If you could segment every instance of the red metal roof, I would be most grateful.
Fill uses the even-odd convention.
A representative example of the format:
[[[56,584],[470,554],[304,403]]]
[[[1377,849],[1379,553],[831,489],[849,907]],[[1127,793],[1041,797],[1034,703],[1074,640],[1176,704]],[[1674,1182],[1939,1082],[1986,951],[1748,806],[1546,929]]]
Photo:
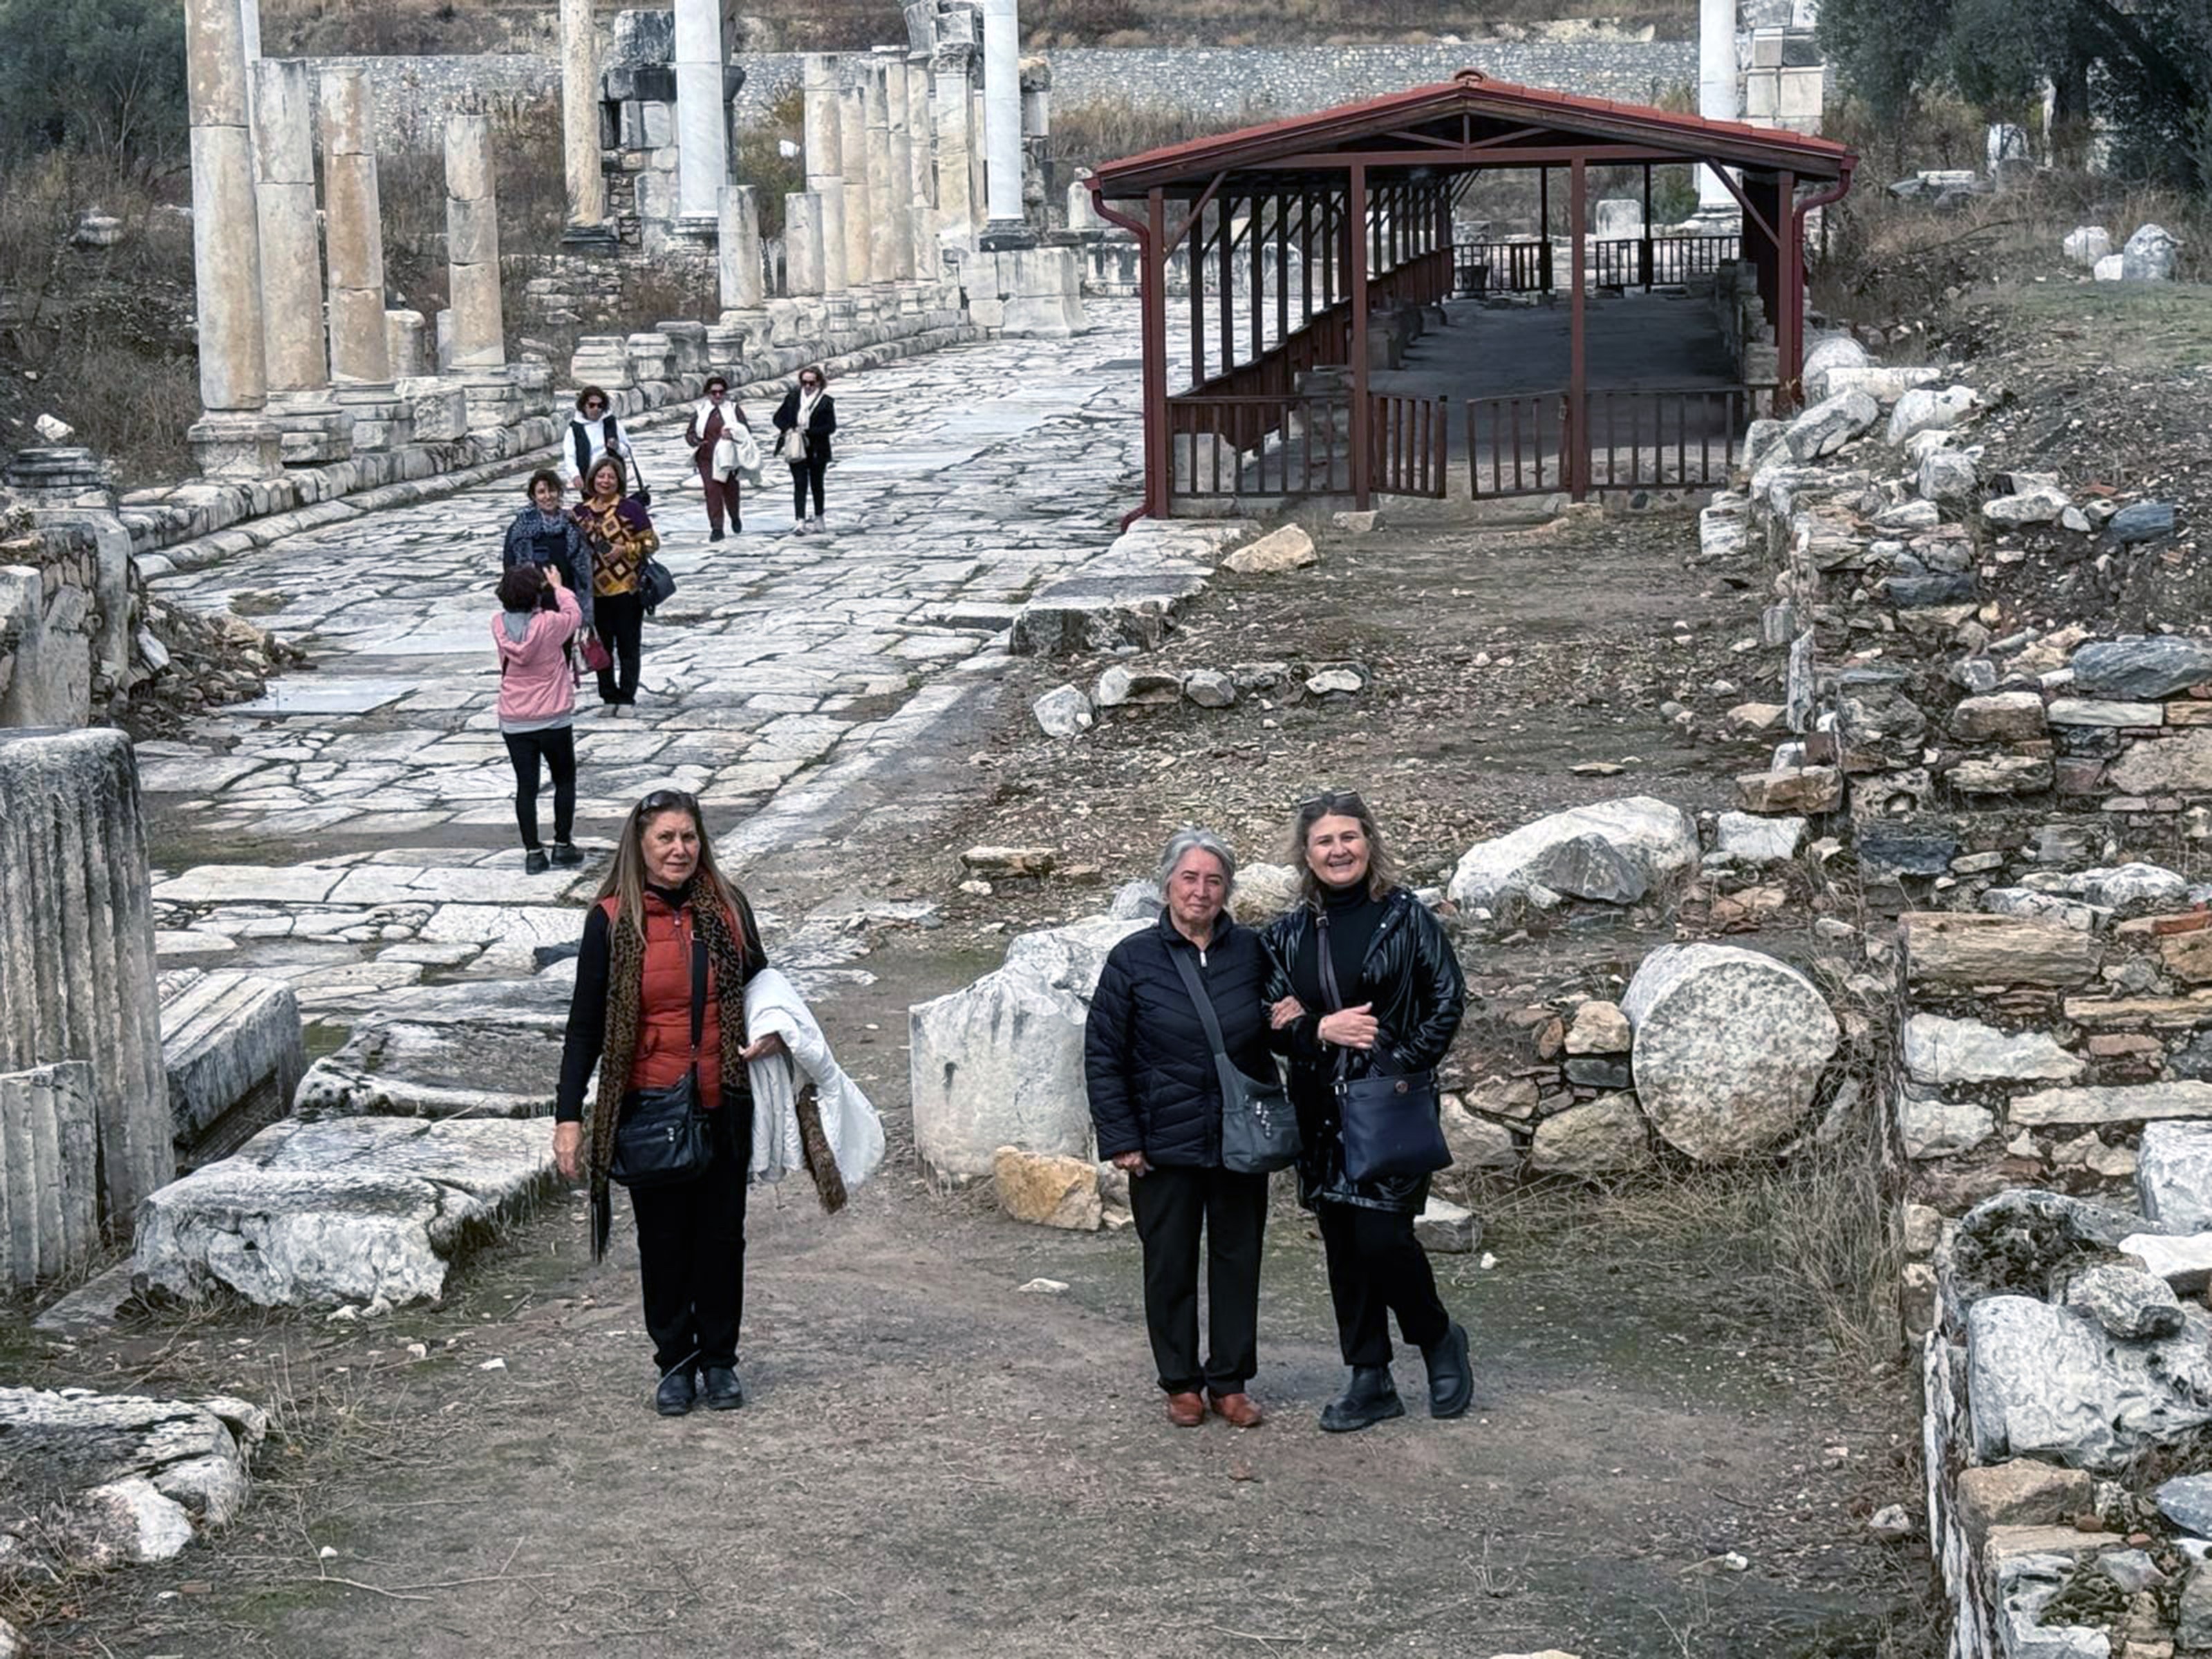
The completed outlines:
[[[1158,149],[1109,162],[1097,170],[1092,183],[1101,195],[1120,198],[1181,181],[1205,183],[1218,173],[1265,168],[1271,160],[1327,150],[1422,122],[1463,113],[1546,129],[1566,137],[1644,143],[1692,157],[1766,168],[1787,167],[1804,179],[1840,179],[1856,167],[1856,155],[1839,142],[1788,131],[1493,80],[1474,69],[1465,69],[1449,81]],[[1446,167],[1479,164],[1442,151],[1408,150],[1407,164]],[[1510,161],[1510,148],[1485,150],[1479,165],[1496,167]]]

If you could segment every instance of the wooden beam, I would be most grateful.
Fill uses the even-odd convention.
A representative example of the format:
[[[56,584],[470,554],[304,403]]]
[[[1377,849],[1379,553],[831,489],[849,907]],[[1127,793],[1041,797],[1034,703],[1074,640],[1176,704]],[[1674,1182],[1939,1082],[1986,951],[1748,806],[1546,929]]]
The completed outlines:
[[[1587,377],[1585,314],[1586,252],[1584,229],[1587,199],[1585,164],[1579,157],[1571,162],[1569,222],[1571,280],[1568,453],[1561,459],[1566,463],[1565,476],[1574,501],[1585,499],[1589,486],[1589,437],[1587,422]]]
[[[1173,479],[1172,435],[1169,428],[1166,295],[1168,254],[1164,194],[1157,188],[1147,194],[1148,233],[1142,246],[1141,308],[1142,387],[1146,457],[1146,511],[1152,518],[1169,517]]]
[[[1351,362],[1352,387],[1350,426],[1350,472],[1355,509],[1368,510],[1371,499],[1369,390],[1368,195],[1365,167],[1355,161],[1350,170],[1347,215],[1353,234],[1350,239]]]
[[[1170,254],[1199,222],[1206,208],[1227,177],[1227,172],[1217,172],[1196,199],[1182,225],[1176,231],[1169,240],[1164,252]]]

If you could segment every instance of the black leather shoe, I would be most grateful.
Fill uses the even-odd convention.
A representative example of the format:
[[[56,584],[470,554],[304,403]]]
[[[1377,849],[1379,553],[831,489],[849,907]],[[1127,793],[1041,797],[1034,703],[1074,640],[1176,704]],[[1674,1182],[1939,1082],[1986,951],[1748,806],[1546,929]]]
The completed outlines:
[[[1320,1428],[1328,1432],[1354,1432],[1382,1421],[1404,1415],[1404,1407],[1388,1366],[1362,1367],[1353,1367],[1350,1382],[1344,1393],[1324,1407],[1319,1419]]]
[[[1468,1334],[1462,1326],[1454,1322],[1444,1339],[1423,1351],[1428,1370],[1431,1416],[1437,1419],[1454,1418],[1467,1411],[1473,1392]]]
[[[564,867],[580,866],[583,862],[583,855],[579,848],[568,842],[556,842],[550,850],[550,860],[553,865]]]
[[[737,1409],[744,1404],[744,1397],[738,1375],[733,1367],[709,1365],[704,1369],[703,1404],[710,1410],[722,1411]]]
[[[535,875],[545,872],[549,867],[548,854],[541,848],[531,848],[526,851],[525,864],[525,874]]]
[[[654,1395],[654,1408],[659,1415],[672,1417],[686,1414],[693,1408],[696,1396],[695,1373],[690,1366],[686,1365],[666,1374],[660,1381]]]

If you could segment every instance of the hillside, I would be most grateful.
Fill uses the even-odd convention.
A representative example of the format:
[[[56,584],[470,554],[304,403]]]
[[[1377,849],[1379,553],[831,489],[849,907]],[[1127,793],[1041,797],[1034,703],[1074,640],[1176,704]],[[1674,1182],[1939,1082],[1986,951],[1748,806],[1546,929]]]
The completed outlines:
[[[1021,9],[1025,46],[1117,45],[1358,44],[1419,41],[1448,36],[1516,35],[1532,27],[1559,20],[1602,20],[1612,27],[1654,27],[1662,38],[1688,38],[1696,29],[1696,0],[1492,0],[1480,8],[1432,0],[1371,0],[1354,8],[1336,0],[1025,0]],[[264,0],[264,48],[273,54],[418,53],[544,51],[552,46],[558,9],[546,0],[392,0],[370,7],[349,0]],[[867,46],[903,34],[899,9],[889,0],[738,0],[749,30],[744,46],[752,51],[835,50]],[[597,0],[604,13],[625,9],[610,0]]]

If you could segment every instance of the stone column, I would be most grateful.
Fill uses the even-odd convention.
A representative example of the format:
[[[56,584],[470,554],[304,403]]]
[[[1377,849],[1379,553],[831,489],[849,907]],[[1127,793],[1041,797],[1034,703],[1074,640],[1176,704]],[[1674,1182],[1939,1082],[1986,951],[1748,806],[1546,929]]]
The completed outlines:
[[[331,374],[337,400],[356,414],[355,443],[356,449],[380,449],[405,442],[410,434],[404,405],[394,395],[386,334],[384,269],[372,94],[363,70],[343,68],[324,71],[320,83]]]
[[[112,1231],[128,1234],[138,1203],[173,1177],[174,1129],[161,1046],[152,909],[144,825],[132,744],[120,731],[96,730],[55,735],[0,733],[0,887],[16,901],[0,907],[0,1074],[87,1061],[92,1073],[96,1154],[73,1178],[94,1182],[100,1217]],[[236,0],[216,0],[236,41]],[[10,1176],[32,1149],[9,1146]],[[78,1195],[56,1194],[57,1207]]]
[[[981,86],[971,88],[969,129],[972,136],[970,198],[973,210],[972,241],[979,238],[988,220],[986,95]]]
[[[758,310],[765,301],[763,251],[758,223],[756,187],[745,185],[726,185],[720,197],[718,243],[720,301],[724,312]]]
[[[351,454],[353,417],[331,401],[324,312],[323,270],[315,189],[313,119],[313,89],[305,60],[264,60],[254,64],[258,222],[261,236],[264,331],[270,401],[268,412],[281,430],[283,459],[291,464],[322,464],[345,459]]]
[[[933,198],[935,184],[934,143],[935,124],[927,59],[914,56],[904,67],[908,83],[909,185],[912,210],[911,231],[916,277],[932,283],[941,278],[941,250],[939,245]]]
[[[323,286],[313,166],[313,92],[306,61],[266,59],[258,64],[257,201],[263,268],[263,302],[268,389],[277,395],[327,388],[329,371],[322,320]]]
[[[720,188],[729,181],[726,116],[723,94],[726,53],[720,0],[674,0],[674,66],[677,86],[678,222],[687,228],[708,233],[718,220]]]
[[[444,137],[450,301],[453,316],[453,364],[457,370],[498,368],[506,363],[501,289],[495,188],[489,117],[480,114],[457,114],[447,117]]]
[[[1729,120],[1739,119],[1736,34],[1737,0],[1700,0],[1698,46],[1698,113],[1705,118]],[[1698,168],[1699,216],[1740,216],[1740,204],[1714,168]]]
[[[819,296],[824,293],[824,264],[825,231],[822,210],[823,198],[811,191],[785,196],[785,290],[792,297]]]
[[[809,53],[803,62],[805,159],[809,194],[817,199],[811,213],[820,227],[818,284],[811,292],[841,295],[847,291],[843,210],[846,191],[842,168],[842,118],[836,76],[836,59],[825,54]],[[787,276],[787,286],[800,293],[795,280]]]
[[[612,240],[606,223],[606,191],[602,164],[600,90],[597,33],[592,0],[561,0],[559,15],[563,127],[563,155],[568,208],[564,240],[579,242],[605,242]]]
[[[873,282],[872,240],[876,210],[869,174],[865,61],[848,56],[839,63],[839,96],[842,172],[846,185],[842,225],[845,245],[846,276],[849,285],[857,288]]]
[[[262,307],[262,272],[244,35],[239,0],[187,0],[185,15],[199,383],[204,414],[186,433],[203,476],[252,478],[270,477],[282,469],[278,430],[266,416],[267,362]]]
[[[1017,244],[1028,240],[1022,198],[1023,154],[1018,0],[984,0],[985,148],[988,218],[987,235],[996,241],[1012,237]]]
[[[895,179],[890,131],[888,67],[878,59],[862,63],[862,82],[866,118],[866,152],[870,210],[870,281],[876,285],[893,284],[900,276],[899,248],[910,246],[903,176]]]
[[[878,67],[886,92],[889,162],[885,215],[892,248],[895,279],[909,282],[915,277],[914,170],[909,118],[908,69],[902,48],[879,49]]]
[[[969,81],[975,51],[964,43],[940,44],[930,59],[934,129],[935,202],[940,237],[964,246],[972,244],[974,204],[971,190],[973,145]]]

